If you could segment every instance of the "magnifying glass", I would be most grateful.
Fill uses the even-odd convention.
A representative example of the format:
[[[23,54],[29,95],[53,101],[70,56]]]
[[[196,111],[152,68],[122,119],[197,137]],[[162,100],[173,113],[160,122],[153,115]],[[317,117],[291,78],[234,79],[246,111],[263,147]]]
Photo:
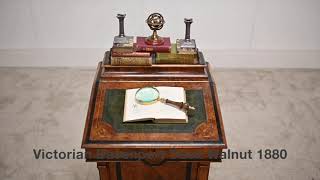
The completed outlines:
[[[160,98],[160,93],[156,88],[152,87],[144,87],[139,89],[138,89],[135,95],[135,99],[138,103],[143,105],[147,105],[155,103],[159,101],[161,102],[175,107],[186,112],[191,109],[191,110],[195,110],[195,108],[191,106],[187,103],[182,102],[178,102],[163,98]]]

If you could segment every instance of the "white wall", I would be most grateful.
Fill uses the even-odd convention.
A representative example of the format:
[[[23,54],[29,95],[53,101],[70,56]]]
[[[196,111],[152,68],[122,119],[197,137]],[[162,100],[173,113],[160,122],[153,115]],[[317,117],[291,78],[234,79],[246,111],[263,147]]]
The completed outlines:
[[[126,35],[149,35],[151,32],[144,21],[151,12],[161,12],[166,20],[164,28],[158,33],[163,36],[170,36],[172,40],[184,37],[183,17],[191,17],[195,20],[191,28],[191,36],[196,39],[198,47],[205,52],[205,56],[214,66],[221,67],[299,67],[320,68],[320,0],[205,0],[194,1],[172,0],[164,0],[160,1],[142,0],[113,1],[101,0],[0,0],[0,66],[95,66],[102,57],[104,51],[111,47],[113,38],[118,32],[118,22],[115,16],[119,13],[126,13],[125,26]]]

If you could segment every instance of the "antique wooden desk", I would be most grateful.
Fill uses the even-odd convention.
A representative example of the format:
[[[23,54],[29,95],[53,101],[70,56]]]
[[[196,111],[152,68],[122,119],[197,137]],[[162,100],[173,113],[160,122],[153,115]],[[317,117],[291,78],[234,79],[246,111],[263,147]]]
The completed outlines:
[[[179,180],[203,180],[208,178],[210,162],[217,162],[221,161],[221,150],[227,147],[226,142],[215,83],[210,74],[208,66],[203,57],[202,53],[200,53],[200,64],[196,65],[155,65],[147,67],[145,66],[110,66],[108,60],[108,51],[106,53],[104,61],[99,63],[91,94],[87,117],[83,136],[82,147],[86,152],[86,160],[89,162],[97,162],[98,171],[99,169],[100,180],[158,180],[162,179]],[[123,110],[125,89],[132,88],[144,87],[147,86],[178,86],[186,88],[187,102],[196,107],[196,114],[189,118],[188,124],[163,124],[141,123],[122,123]]]

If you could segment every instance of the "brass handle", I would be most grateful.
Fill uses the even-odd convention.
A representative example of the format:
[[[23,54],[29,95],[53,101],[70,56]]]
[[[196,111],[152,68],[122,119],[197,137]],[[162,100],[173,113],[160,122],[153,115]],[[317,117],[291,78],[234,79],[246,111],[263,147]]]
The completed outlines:
[[[160,101],[167,104],[177,107],[177,108],[187,112],[189,110],[194,110],[196,109],[188,104],[189,103],[179,102],[173,101],[168,99],[160,98]]]

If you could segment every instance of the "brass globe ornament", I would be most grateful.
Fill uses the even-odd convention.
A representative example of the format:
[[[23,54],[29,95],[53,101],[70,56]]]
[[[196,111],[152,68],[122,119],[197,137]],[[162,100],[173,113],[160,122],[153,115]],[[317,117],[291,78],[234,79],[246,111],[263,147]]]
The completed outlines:
[[[153,45],[162,45],[164,42],[163,37],[162,39],[159,35],[158,37],[157,30],[163,29],[162,28],[165,22],[163,16],[159,13],[152,13],[146,20],[146,22],[150,28],[152,31],[153,29],[153,34],[147,38],[146,37],[146,41],[145,39],[146,44]]]

